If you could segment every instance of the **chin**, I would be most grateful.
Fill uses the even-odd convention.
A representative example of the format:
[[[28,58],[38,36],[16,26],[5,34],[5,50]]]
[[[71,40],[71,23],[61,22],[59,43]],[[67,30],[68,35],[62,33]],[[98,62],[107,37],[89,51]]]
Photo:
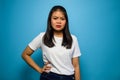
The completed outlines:
[[[58,32],[62,32],[63,29],[54,29],[54,31]]]

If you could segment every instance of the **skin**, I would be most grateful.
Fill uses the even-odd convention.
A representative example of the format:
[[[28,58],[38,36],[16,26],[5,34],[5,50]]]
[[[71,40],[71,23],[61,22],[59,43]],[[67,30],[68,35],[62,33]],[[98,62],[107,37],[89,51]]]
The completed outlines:
[[[58,10],[58,11],[53,12],[52,16],[51,17],[51,23],[52,27],[54,30],[54,35],[60,37],[64,36],[63,35],[62,30],[64,29],[66,22],[65,16],[64,16],[63,12],[62,12]]]
[[[55,36],[59,37],[63,37],[62,29],[63,30],[64,29],[66,22],[65,16],[64,16],[63,12],[62,12],[58,10],[59,11],[56,11],[52,14],[51,21],[52,28],[55,30],[54,33]],[[80,70],[79,61],[79,57],[76,57],[72,59],[72,63],[74,67],[75,71],[75,80],[80,80]],[[60,25],[62,27],[57,27],[56,25]]]
[[[60,37],[64,37],[63,36],[62,30],[64,29],[66,22],[65,16],[64,16],[63,12],[62,12],[59,10],[58,10],[54,12],[53,13],[51,17],[51,23],[52,27],[54,30],[54,36]],[[39,67],[34,61],[31,57],[31,56],[34,52],[28,45],[25,50],[24,50],[22,54],[22,58],[25,60],[28,65],[29,65],[38,72],[41,73],[49,71],[51,68],[51,66],[46,66],[51,63],[47,62],[43,67],[44,68]],[[75,70],[75,80],[80,80],[80,74],[79,61],[79,57],[74,57],[76,58],[72,58],[72,63]]]
[[[79,61],[79,57],[76,57],[72,59],[72,63],[74,67],[75,71],[75,80],[80,80],[80,70]]]
[[[46,65],[50,63],[49,62],[45,64],[43,68],[40,68],[34,61],[30,56],[35,52],[28,46],[27,46],[25,50],[24,50],[22,54],[22,58],[25,60],[28,65],[29,65],[38,72],[41,73],[46,72],[48,72],[46,71],[51,69],[51,67]]]

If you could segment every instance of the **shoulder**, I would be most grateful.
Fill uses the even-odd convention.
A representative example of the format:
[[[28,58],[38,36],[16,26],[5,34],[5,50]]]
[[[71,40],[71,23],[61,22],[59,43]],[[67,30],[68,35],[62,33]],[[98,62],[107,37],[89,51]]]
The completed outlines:
[[[41,32],[32,40],[37,41],[42,40],[43,35],[44,37],[45,32]]]
[[[77,40],[77,37],[75,35],[71,34],[71,36],[73,40]]]
[[[42,32],[38,35],[44,36],[45,32]]]
[[[78,42],[78,40],[76,35],[71,34],[73,42],[73,44],[79,43]]]
[[[45,33],[46,32],[40,32],[37,37],[43,37]]]

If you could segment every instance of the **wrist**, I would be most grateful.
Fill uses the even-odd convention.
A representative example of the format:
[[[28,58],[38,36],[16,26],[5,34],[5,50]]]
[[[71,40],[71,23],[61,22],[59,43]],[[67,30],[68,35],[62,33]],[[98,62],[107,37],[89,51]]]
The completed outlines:
[[[41,74],[43,73],[43,69],[41,67],[38,72]]]

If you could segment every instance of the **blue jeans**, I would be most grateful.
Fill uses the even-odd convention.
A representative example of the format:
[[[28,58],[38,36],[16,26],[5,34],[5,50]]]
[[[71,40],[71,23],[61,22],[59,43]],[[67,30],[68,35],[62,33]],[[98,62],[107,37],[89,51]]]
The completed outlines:
[[[41,80],[74,80],[74,75],[62,75],[51,72],[47,73],[45,72],[41,74],[40,79]]]

